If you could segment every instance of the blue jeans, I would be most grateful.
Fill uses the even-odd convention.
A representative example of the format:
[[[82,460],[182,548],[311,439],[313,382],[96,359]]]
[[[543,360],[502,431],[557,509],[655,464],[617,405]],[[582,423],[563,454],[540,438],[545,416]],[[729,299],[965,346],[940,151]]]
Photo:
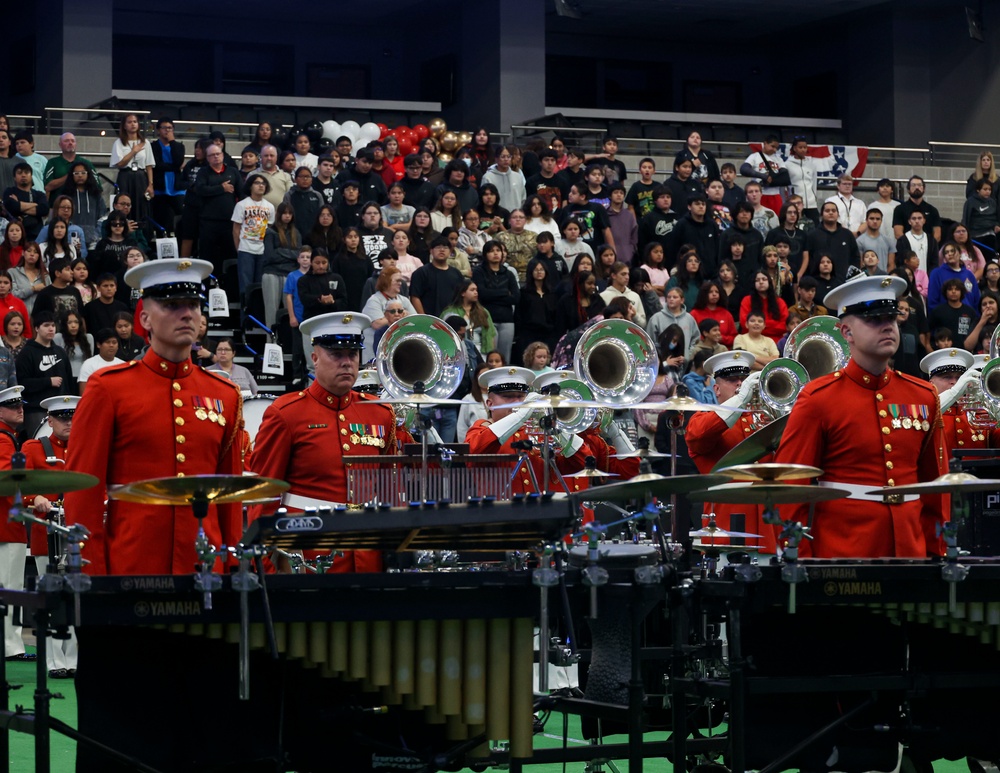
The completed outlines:
[[[237,251],[237,272],[239,284],[239,290],[241,302],[247,287],[255,283],[261,283],[262,280],[263,254],[257,255],[243,251]]]

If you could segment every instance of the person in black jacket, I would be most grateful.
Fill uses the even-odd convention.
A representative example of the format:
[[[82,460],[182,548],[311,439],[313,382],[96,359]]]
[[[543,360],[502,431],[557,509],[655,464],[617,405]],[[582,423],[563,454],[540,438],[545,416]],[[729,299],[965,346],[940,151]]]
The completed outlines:
[[[691,244],[702,259],[705,271],[714,276],[719,248],[719,231],[712,218],[707,216],[707,195],[703,192],[690,195],[687,201],[687,214],[674,225],[674,245]]]
[[[69,358],[65,350],[53,343],[57,329],[55,313],[43,311],[35,314],[33,318],[35,336],[18,355],[16,361],[17,383],[25,388],[21,397],[25,400],[25,426],[30,433],[41,424],[47,412],[40,405],[41,401],[49,397],[70,393],[72,374]]]
[[[366,147],[358,151],[355,162],[347,169],[338,174],[336,180],[340,187],[349,180],[353,180],[358,183],[360,190],[360,197],[362,201],[374,201],[381,206],[388,202],[388,194],[385,184],[380,175],[372,170],[374,159],[374,152]]]
[[[174,233],[176,222],[181,215],[184,201],[184,188],[181,175],[185,158],[185,148],[183,144],[175,140],[173,120],[161,117],[156,124],[158,139],[151,146],[155,164],[153,171],[153,183],[154,193],[149,214],[169,235]]]
[[[497,331],[496,349],[504,356],[505,361],[510,362],[515,328],[514,319],[514,310],[520,299],[520,291],[516,273],[508,268],[504,260],[504,247],[499,241],[491,240],[483,246],[483,262],[473,270],[473,279],[479,291],[479,301],[490,313]]]
[[[223,275],[223,267],[226,260],[237,258],[232,233],[232,216],[236,203],[244,197],[239,172],[235,167],[226,164],[223,149],[214,144],[206,149],[206,165],[198,172],[195,187],[199,202],[199,225],[198,256],[212,262],[214,275],[220,279]]]
[[[310,271],[298,280],[298,293],[303,306],[304,319],[331,312],[349,310],[345,281],[341,276],[330,271],[330,263],[328,253],[323,249],[315,249],[312,256]]]

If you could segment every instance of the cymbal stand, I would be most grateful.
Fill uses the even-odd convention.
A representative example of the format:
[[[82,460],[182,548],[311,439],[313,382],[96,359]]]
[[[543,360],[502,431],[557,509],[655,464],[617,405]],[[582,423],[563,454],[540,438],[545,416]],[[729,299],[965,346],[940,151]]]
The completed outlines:
[[[583,585],[590,588],[590,616],[595,619],[598,615],[597,602],[597,589],[609,583],[609,572],[598,563],[599,557],[599,534],[603,532],[604,527],[595,523],[591,523],[584,526],[584,531],[587,545],[588,563],[581,573]]]
[[[198,560],[198,570],[194,576],[195,587],[203,593],[203,610],[212,610],[212,593],[220,589],[222,584],[222,577],[212,571],[217,557],[227,554],[224,546],[221,550],[211,544],[204,529],[204,520],[207,516],[210,502],[204,494],[198,493],[191,497],[190,502],[194,515],[198,522],[198,530],[195,541],[195,550]]]
[[[244,701],[249,700],[249,593],[257,590],[261,587],[258,577],[250,571],[250,560],[257,555],[263,555],[263,550],[261,546],[246,546],[242,544],[234,551],[239,561],[239,570],[231,575],[232,588],[240,594],[239,674],[239,699]]]
[[[938,524],[937,531],[944,541],[946,546],[945,561],[941,568],[942,579],[948,583],[949,595],[949,613],[955,614],[957,607],[957,584],[966,579],[969,572],[969,567],[959,563],[958,531],[960,527],[969,516],[969,502],[960,490],[951,495],[951,504],[952,510],[951,519],[945,524]],[[958,461],[952,461],[953,466],[958,468]]]
[[[770,502],[765,502],[763,520],[768,524],[783,527],[778,536],[778,545],[786,544],[782,554],[782,563],[781,574],[782,580],[789,584],[788,614],[796,613],[796,592],[797,584],[808,581],[808,573],[806,567],[798,562],[798,549],[802,539],[812,539],[808,526],[803,526],[800,522],[789,520],[782,520],[777,510]]]
[[[540,566],[532,571],[532,584],[540,589],[539,626],[539,691],[543,693],[548,692],[549,640],[550,636],[549,615],[549,589],[553,587],[559,583],[560,573],[554,568],[553,559],[554,548],[550,545],[546,545],[540,557]]]

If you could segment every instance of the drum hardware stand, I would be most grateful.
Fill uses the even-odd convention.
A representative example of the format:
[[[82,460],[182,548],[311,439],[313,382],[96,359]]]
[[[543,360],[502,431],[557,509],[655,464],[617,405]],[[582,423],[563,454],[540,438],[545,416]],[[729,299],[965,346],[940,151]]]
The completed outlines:
[[[808,582],[808,572],[806,567],[798,562],[798,549],[802,539],[812,539],[808,526],[804,526],[799,522],[790,520],[786,521],[782,520],[776,508],[769,504],[765,504],[763,518],[764,522],[770,525],[781,526],[782,530],[778,536],[778,545],[786,544],[782,554],[783,565],[781,569],[781,577],[789,586],[788,613],[793,615],[796,611],[796,593],[797,583]]]
[[[249,700],[249,593],[260,589],[261,585],[257,576],[250,571],[250,559],[263,553],[261,546],[247,546],[241,545],[234,551],[239,561],[239,570],[231,575],[232,588],[240,594],[239,676],[239,700]]]
[[[195,542],[195,550],[198,560],[198,570],[194,576],[195,588],[204,593],[203,600],[203,610],[212,610],[212,593],[220,589],[222,585],[222,577],[212,571],[217,558],[226,555],[227,551],[225,547],[218,549],[210,543],[204,528],[204,520],[208,513],[209,499],[202,493],[195,493],[189,500],[195,517],[198,521],[198,530]]]
[[[553,556],[554,548],[550,545],[546,545],[540,557],[540,566],[532,571],[532,584],[540,589],[539,626],[539,691],[543,693],[548,692],[548,673],[550,638],[549,613],[549,589],[558,584],[560,578],[558,570],[554,568]]]

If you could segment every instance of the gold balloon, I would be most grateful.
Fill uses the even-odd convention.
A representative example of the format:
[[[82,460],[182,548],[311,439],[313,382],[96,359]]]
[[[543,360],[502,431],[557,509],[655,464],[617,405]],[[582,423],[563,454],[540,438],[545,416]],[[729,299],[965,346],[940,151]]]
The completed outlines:
[[[452,153],[459,147],[459,137],[455,132],[447,131],[440,138],[440,143],[442,148],[445,152]]]
[[[462,131],[458,134],[458,138],[459,146],[463,147],[471,144],[473,137],[471,133]]]
[[[444,152],[437,154],[437,160],[445,164],[446,164],[453,160],[452,154]]]
[[[447,124],[442,118],[438,117],[429,121],[427,125],[432,137],[438,138],[445,132],[447,131]]]

